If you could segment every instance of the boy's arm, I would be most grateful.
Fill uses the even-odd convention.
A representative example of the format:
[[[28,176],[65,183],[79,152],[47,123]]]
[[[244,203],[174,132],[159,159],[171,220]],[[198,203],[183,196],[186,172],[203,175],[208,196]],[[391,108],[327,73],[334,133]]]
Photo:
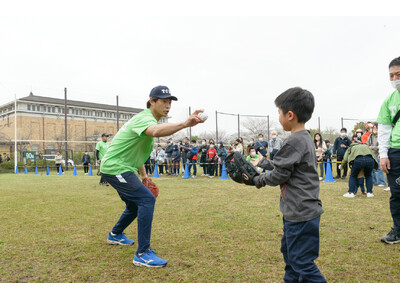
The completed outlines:
[[[269,163],[265,158],[259,163],[264,166],[268,165],[273,164],[274,168],[270,173],[264,173],[259,175],[254,178],[254,182],[257,188],[260,188],[266,185],[275,186],[282,184],[288,181],[294,169],[294,164],[300,162],[301,158],[301,154],[297,152],[297,150],[289,144],[285,144],[281,149],[278,156],[275,156],[272,164],[271,160]]]

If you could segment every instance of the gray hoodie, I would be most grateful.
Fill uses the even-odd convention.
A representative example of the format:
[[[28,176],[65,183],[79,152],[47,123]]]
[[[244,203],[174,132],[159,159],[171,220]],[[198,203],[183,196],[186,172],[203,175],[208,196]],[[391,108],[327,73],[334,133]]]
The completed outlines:
[[[262,174],[254,179],[257,189],[266,185],[275,186],[280,185],[281,189],[280,204],[280,209],[283,214],[284,219],[291,222],[303,222],[311,220],[319,216],[323,213],[322,204],[319,198],[319,179],[316,167],[316,156],[312,139],[307,131],[303,130],[290,135],[283,144],[281,149],[275,155],[273,161],[266,159],[261,160],[258,165],[260,168],[272,170],[271,172]]]

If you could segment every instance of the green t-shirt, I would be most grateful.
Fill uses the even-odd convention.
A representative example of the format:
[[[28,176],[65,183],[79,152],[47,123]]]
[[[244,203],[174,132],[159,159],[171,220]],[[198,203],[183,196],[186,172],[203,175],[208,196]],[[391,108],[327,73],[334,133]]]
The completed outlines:
[[[149,157],[152,151],[154,142],[154,137],[148,136],[143,132],[152,125],[158,124],[150,109],[146,109],[133,117],[120,129],[113,139],[109,148],[101,163],[100,172],[104,174],[118,175],[128,171],[135,172],[144,164]]]
[[[391,125],[394,118],[400,108],[400,92],[396,90],[386,99],[382,105],[378,116],[377,123],[387,125]],[[400,149],[400,119],[396,124],[392,131],[390,139],[390,148]]]
[[[246,160],[251,162],[252,159],[258,159],[259,157],[258,153],[257,155],[256,153],[255,157],[251,157],[251,155],[248,155],[246,159]]]
[[[108,148],[109,148],[110,144],[110,143],[102,141],[101,141],[96,144],[96,150],[100,151],[99,152],[99,155],[98,160],[102,160],[102,159],[106,153]]]

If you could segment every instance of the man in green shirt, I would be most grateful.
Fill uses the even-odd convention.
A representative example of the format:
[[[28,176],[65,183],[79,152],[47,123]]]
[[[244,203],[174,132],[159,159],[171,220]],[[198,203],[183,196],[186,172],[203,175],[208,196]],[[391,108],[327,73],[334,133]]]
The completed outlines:
[[[400,243],[400,121],[394,124],[394,120],[400,108],[400,57],[399,57],[392,60],[389,65],[389,74],[391,83],[395,90],[384,102],[381,107],[377,121],[378,125],[378,138],[381,171],[386,172],[391,194],[390,201],[390,209],[393,221],[393,228],[387,235],[381,238],[381,241],[389,244]]]
[[[107,151],[108,148],[110,144],[108,142],[108,137],[110,136],[105,133],[103,133],[101,137],[102,140],[97,143],[96,146],[96,151],[97,163],[99,166],[99,172],[101,171],[100,170],[101,161]],[[108,186],[108,184],[100,173],[101,176],[101,178],[99,184]],[[98,174],[96,175],[99,175],[99,173]]]
[[[137,217],[138,227],[138,248],[134,257],[133,264],[137,266],[156,267],[164,267],[168,262],[158,257],[150,247],[151,229],[156,198],[135,174],[139,171],[143,180],[148,177],[146,173],[144,164],[152,151],[155,137],[162,137],[169,136],[184,128],[191,127],[204,122],[202,118],[197,115],[204,110],[197,110],[184,122],[172,124],[157,124],[160,119],[167,116],[171,108],[171,102],[178,99],[171,95],[167,86],[157,86],[151,90],[149,99],[147,103],[147,109],[139,113],[132,118],[119,130],[102,160],[101,167],[101,172],[107,182],[116,189],[119,195],[126,205],[126,209],[108,236],[107,242],[111,244],[130,245],[134,241],[126,237],[123,232]]]

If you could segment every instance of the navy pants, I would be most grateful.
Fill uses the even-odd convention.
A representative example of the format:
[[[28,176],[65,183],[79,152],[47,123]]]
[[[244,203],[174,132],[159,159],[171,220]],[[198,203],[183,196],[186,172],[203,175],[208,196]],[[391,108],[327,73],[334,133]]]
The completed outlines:
[[[197,174],[197,165],[196,167],[197,160],[195,159],[191,159],[189,162],[189,174],[191,171],[192,165],[193,167],[193,175],[196,176]]]
[[[388,156],[390,163],[390,169],[387,177],[390,189],[391,194],[390,201],[390,211],[392,216],[393,222],[393,228],[400,231],[400,178],[399,180],[400,174],[400,149],[394,149],[390,148],[388,152]]]
[[[150,247],[151,231],[154,209],[156,200],[154,196],[150,191],[139,179],[133,172],[126,172],[120,175],[113,175],[103,174],[104,179],[113,187],[116,189],[120,197],[125,202],[126,207],[120,218],[111,231],[115,234],[121,234],[137,217],[138,229],[138,248],[136,253],[143,253]]]
[[[361,170],[364,169],[364,177],[365,175],[367,193],[372,193],[373,186],[372,177],[372,171],[374,167],[374,159],[369,155],[367,156],[357,156],[354,160],[352,165],[351,172],[349,180],[349,191],[356,192],[358,183],[359,182],[357,177]]]
[[[281,251],[283,255],[286,266],[285,269],[284,281],[287,283],[307,283],[311,282],[318,283],[325,283],[326,281],[324,277],[320,272],[314,261],[319,255],[319,229],[320,217],[304,222],[290,222],[284,219],[283,220],[283,229],[284,233],[281,242]]]

